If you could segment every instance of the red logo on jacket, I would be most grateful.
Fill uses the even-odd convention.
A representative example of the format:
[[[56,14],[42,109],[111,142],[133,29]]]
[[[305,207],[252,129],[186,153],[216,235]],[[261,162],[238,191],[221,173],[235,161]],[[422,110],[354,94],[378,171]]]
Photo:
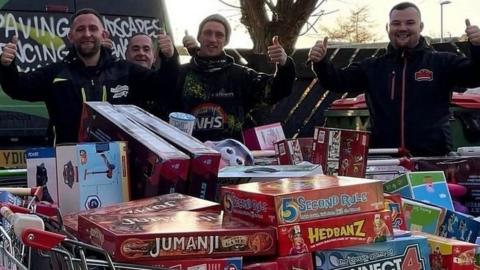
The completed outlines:
[[[431,70],[427,69],[420,69],[419,71],[415,72],[415,80],[418,81],[432,81],[433,79],[433,73]]]

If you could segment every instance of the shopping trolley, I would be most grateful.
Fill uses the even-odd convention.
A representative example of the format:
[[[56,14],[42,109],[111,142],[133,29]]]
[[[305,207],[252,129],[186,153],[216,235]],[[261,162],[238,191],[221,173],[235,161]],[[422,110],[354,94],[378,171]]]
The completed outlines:
[[[2,205],[0,212],[5,220],[0,228],[0,269],[27,270],[39,269],[46,270],[51,269],[55,270],[60,269],[79,269],[83,270],[92,269],[132,269],[167,269],[153,266],[116,262],[112,261],[110,256],[104,249],[80,241],[65,229],[60,213],[57,208],[39,203],[38,198],[39,191],[35,189],[31,190],[22,189],[20,193],[13,189],[9,189],[11,193],[33,196],[27,200],[25,207],[6,204]]]

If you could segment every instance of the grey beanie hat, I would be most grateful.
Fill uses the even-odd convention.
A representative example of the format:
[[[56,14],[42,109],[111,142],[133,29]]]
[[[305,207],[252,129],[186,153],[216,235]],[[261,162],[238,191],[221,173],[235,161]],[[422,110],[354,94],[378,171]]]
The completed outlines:
[[[197,37],[197,39],[199,39],[202,29],[205,24],[210,21],[214,21],[220,23],[224,26],[225,30],[225,35],[226,43],[228,43],[230,38],[231,32],[231,28],[229,23],[225,17],[219,14],[212,14],[203,19],[199,26]]]

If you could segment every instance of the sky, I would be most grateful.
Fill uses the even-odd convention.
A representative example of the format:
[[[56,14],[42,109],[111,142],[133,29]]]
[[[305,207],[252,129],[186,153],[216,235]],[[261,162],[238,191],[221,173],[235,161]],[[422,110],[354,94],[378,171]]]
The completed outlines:
[[[232,25],[233,31],[228,47],[237,48],[252,48],[252,43],[246,30],[239,21],[240,17],[240,11],[224,4],[217,0],[165,0],[169,17],[172,27],[175,44],[180,45],[186,29],[190,35],[196,36],[199,24],[203,18],[214,13],[219,13],[225,16]],[[385,29],[390,9],[396,4],[402,2],[398,0],[328,0],[319,8],[326,11],[338,11],[322,17],[316,24],[317,28],[321,26],[331,27],[335,25],[337,17],[348,17],[351,10],[364,5],[368,6],[371,21],[373,21],[375,30],[378,34],[378,42],[384,42],[388,41]],[[444,38],[461,36],[465,30],[465,19],[469,18],[472,24],[480,26],[480,0],[451,0],[451,3],[443,6],[443,14]],[[409,0],[419,6],[424,24],[423,34],[435,38],[440,38],[440,0]],[[312,32],[300,37],[295,48],[307,48],[313,46],[316,40],[323,40],[323,34]],[[223,1],[238,6],[238,0],[225,0]]]

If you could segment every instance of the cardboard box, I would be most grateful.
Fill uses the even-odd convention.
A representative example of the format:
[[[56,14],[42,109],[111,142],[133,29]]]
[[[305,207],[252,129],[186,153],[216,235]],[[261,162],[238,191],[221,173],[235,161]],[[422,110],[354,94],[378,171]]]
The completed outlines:
[[[324,176],[315,176],[302,178],[286,178],[267,182],[249,183],[239,185],[222,187],[222,201],[225,211],[229,214],[244,219],[271,225],[286,224],[307,221],[329,217],[384,209],[382,185],[381,181],[346,177]]]
[[[23,200],[19,197],[9,192],[5,191],[0,191],[0,207],[5,204],[9,204],[18,206],[22,206]],[[9,223],[7,219],[0,215],[0,226],[4,228],[7,232],[11,228],[11,224]]]
[[[79,216],[79,233],[81,239],[103,248],[117,261],[151,261],[208,257],[212,258],[238,256],[257,256],[274,255],[276,251],[276,230],[272,227],[260,226],[238,219],[223,216],[223,213],[203,211],[197,212],[183,211],[164,212],[137,214],[83,215]]]
[[[244,144],[251,150],[274,150],[274,143],[282,140],[286,139],[281,123],[277,122],[279,123],[274,123],[267,125],[260,126],[245,130],[242,133]]]
[[[282,269],[291,270],[313,270],[314,268],[311,253],[302,254],[287,256],[283,256],[272,259],[269,261],[255,262],[251,262],[245,265],[243,270],[257,270],[255,269],[262,270],[284,270]]]
[[[315,260],[314,261],[316,270],[358,269],[405,269],[426,270],[430,270],[429,255],[429,248],[426,237],[420,236],[407,236],[409,237],[396,238],[389,241],[330,250],[324,250],[314,253]]]
[[[385,192],[390,193],[398,193],[403,197],[425,202],[451,210],[454,210],[452,201],[445,178],[443,171],[426,171],[424,172],[409,172],[403,175],[385,183],[384,188]]]
[[[242,257],[231,257],[229,258],[204,258],[186,259],[165,261],[151,262],[140,262],[153,266],[178,270],[243,270],[243,264]]]
[[[297,138],[298,141],[300,146],[304,162],[305,161],[312,162],[313,148],[313,137],[304,137],[302,138]]]
[[[471,243],[463,242],[458,240],[445,238],[433,235],[415,232],[413,233],[424,236],[427,238],[430,249],[430,259],[431,269],[436,270],[436,269],[461,270],[475,270],[475,251],[476,245]]]
[[[328,175],[334,175],[358,177],[365,177],[366,167],[369,145],[369,132],[363,131],[350,130],[330,128],[320,127],[315,127],[313,142],[313,149],[312,163],[319,164],[324,168],[324,173]]]
[[[277,229],[278,239],[278,252],[280,256],[292,255],[329,249],[345,247],[363,244],[388,241],[387,240],[392,238],[393,232],[391,218],[389,211],[374,211],[372,212],[360,213],[329,218],[284,225],[279,225]]]
[[[221,206],[217,203],[178,193],[169,193],[171,194],[166,194],[143,199],[125,202],[109,206],[88,210],[66,215],[63,216],[63,221],[66,228],[72,233],[76,234],[78,230],[78,215],[91,214],[103,215],[114,214],[137,214],[152,213],[168,211],[172,212],[179,211],[198,211],[200,210],[221,211]]]
[[[275,152],[277,159],[279,165],[296,165],[304,161],[300,145],[297,139],[285,139],[287,140],[282,140],[274,143]]]
[[[27,178],[27,186],[29,187],[44,186],[42,200],[52,203],[58,203],[57,169],[56,166],[56,154],[54,148],[47,147],[45,148],[31,148],[26,150]]]
[[[132,184],[131,188],[133,200],[163,194],[176,192],[181,193],[187,193],[187,180],[189,164],[189,157],[146,128],[140,125],[135,123],[119,112],[110,104],[104,102],[85,102],[83,111],[79,137],[81,141],[102,141],[123,140],[128,141],[130,151],[129,153]]]
[[[56,148],[58,184],[58,201],[59,207],[62,213],[70,213],[88,209],[96,208],[130,200],[130,182],[128,169],[127,148],[126,142],[112,142],[108,143],[87,143],[58,145]]]
[[[115,108],[126,115],[132,120],[148,128],[179,149],[190,156],[190,168],[188,177],[189,181],[187,194],[198,197],[203,199],[214,200],[217,189],[217,183],[220,160],[221,156],[219,152],[204,145],[202,142],[191,136],[170,125],[166,122],[143,110],[133,105],[116,105]]]
[[[392,218],[392,225],[394,229],[401,230],[407,230],[407,228],[404,215],[403,216],[402,200],[400,195],[396,194],[384,194],[385,209],[389,210],[391,212]]]

